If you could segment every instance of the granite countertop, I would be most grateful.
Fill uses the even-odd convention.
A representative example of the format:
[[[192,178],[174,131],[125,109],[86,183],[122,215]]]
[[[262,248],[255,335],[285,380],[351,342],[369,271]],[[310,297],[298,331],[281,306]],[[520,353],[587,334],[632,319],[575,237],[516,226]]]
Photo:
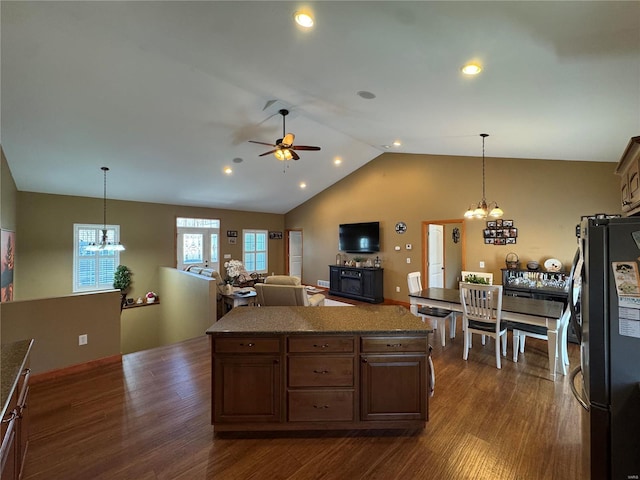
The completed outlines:
[[[232,310],[209,328],[206,333],[211,335],[254,334],[318,334],[335,333],[374,334],[387,333],[392,334],[405,333],[410,334],[414,333],[423,334],[432,332],[430,325],[424,323],[403,306],[395,305],[378,305],[374,306],[314,307],[239,307]]]
[[[33,340],[23,340],[15,342],[1,345],[0,348],[0,406],[2,407],[0,418],[5,418],[8,405],[11,396],[25,367],[26,361],[32,345]]]

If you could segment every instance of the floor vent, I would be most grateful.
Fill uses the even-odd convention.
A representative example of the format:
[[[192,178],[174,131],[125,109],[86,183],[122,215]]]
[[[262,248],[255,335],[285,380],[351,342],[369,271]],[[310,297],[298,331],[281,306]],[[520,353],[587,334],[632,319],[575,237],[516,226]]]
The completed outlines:
[[[330,282],[325,280],[318,280],[317,282],[317,286],[322,287],[330,288]]]

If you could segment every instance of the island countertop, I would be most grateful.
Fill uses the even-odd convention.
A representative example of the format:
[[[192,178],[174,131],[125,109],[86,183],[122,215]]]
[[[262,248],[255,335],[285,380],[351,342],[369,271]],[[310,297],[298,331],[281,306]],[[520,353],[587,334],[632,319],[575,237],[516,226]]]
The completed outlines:
[[[401,305],[367,305],[363,306],[311,307],[306,306],[298,307],[239,307],[232,310],[209,328],[206,333],[210,335],[220,336],[238,334],[307,334],[328,333],[388,334],[408,333],[423,334],[432,332],[432,328]]]

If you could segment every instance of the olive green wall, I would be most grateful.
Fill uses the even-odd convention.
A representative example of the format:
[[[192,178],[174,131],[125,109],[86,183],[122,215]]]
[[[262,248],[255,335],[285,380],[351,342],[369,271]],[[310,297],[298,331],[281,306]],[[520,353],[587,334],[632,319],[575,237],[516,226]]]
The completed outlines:
[[[328,280],[328,264],[334,263],[338,247],[338,224],[352,222],[381,221],[381,256],[384,270],[384,299],[407,302],[407,273],[422,269],[422,221],[461,219],[470,204],[478,202],[482,196],[482,165],[481,158],[385,153],[313,198],[286,214],[286,229],[303,229],[303,283],[316,284],[318,279]],[[570,265],[576,248],[575,227],[582,215],[599,212],[620,213],[619,196],[619,177],[613,174],[615,163],[486,158],[486,193],[488,201],[496,200],[505,213],[503,219],[512,219],[518,231],[517,244],[502,246],[485,245],[483,238],[484,220],[464,220],[466,233],[462,249],[462,269],[492,272],[498,284],[507,253],[516,252],[524,267],[528,260],[542,261],[553,256]],[[407,233],[400,235],[395,233],[394,225],[403,220],[408,226]],[[407,242],[414,246],[410,252],[404,248]],[[485,269],[479,267],[479,261],[485,261]],[[401,251],[395,251],[394,246],[401,246]]]
[[[16,299],[28,299],[68,295],[72,293],[73,239],[73,223],[103,224],[103,198],[92,198],[18,192],[17,199],[17,248],[15,276]],[[284,215],[124,201],[107,200],[107,223],[119,224],[121,241],[127,249],[119,255],[121,264],[127,265],[133,273],[131,290],[127,296],[136,298],[152,290],[162,297],[163,292],[159,290],[158,267],[175,267],[176,256],[175,235],[175,220],[178,216],[221,219],[221,259],[228,253],[235,259],[242,259],[242,243],[240,238],[236,245],[228,245],[225,230],[236,230],[240,233],[244,229],[249,228],[284,231]],[[269,240],[269,271],[282,273],[284,269],[284,240]]]

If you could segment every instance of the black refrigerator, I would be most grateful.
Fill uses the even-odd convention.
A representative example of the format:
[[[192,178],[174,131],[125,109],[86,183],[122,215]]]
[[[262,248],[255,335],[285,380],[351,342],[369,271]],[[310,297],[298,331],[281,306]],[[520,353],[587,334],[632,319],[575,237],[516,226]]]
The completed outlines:
[[[583,218],[579,226],[579,253],[576,258],[576,281],[581,282],[581,298],[572,321],[580,342],[581,365],[572,372],[572,387],[574,394],[584,409],[583,418],[583,477],[595,480],[640,479],[640,238],[640,217],[617,218],[604,215]]]

